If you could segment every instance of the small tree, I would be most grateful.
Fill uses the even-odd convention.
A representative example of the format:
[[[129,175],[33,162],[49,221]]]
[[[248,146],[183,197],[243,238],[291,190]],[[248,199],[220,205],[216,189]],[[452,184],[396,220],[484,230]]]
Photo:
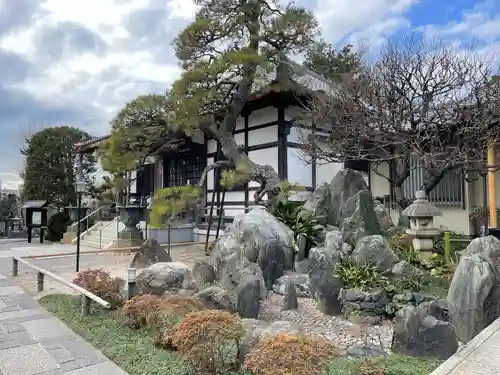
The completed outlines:
[[[393,188],[395,202],[404,207],[408,202],[404,196],[402,186],[414,166],[412,158],[418,159],[425,172],[425,179],[421,189],[429,193],[448,172],[467,172],[481,168],[498,169],[499,165],[485,165],[486,148],[491,141],[499,138],[500,130],[498,126],[500,81],[493,78],[497,70],[494,62],[471,51],[460,55],[450,47],[442,43],[425,41],[416,37],[407,37],[401,44],[388,43],[376,61],[364,64],[343,75],[334,92],[315,98],[312,109],[307,113],[327,136],[303,136],[306,147],[306,158],[315,158],[319,162],[343,162],[353,160],[364,160],[370,162],[375,173],[387,179]],[[389,175],[380,167],[389,164],[391,169]]]
[[[270,89],[268,85],[258,85],[273,71],[277,75],[272,90],[291,90],[293,83],[290,79],[289,61],[285,55],[303,53],[313,40],[317,30],[317,23],[312,14],[304,9],[293,5],[284,6],[273,0],[252,0],[243,2],[210,0],[198,0],[199,10],[194,21],[180,33],[174,44],[176,54],[184,71],[166,96],[166,112],[147,110],[158,121],[148,125],[147,130],[133,135],[135,145],[145,145],[145,153],[151,156],[172,139],[179,139],[179,135],[191,136],[202,133],[218,142],[226,159],[207,166],[200,181],[200,187],[204,185],[207,172],[223,167],[226,171],[224,180],[229,184],[234,183],[242,184],[252,181],[260,183],[260,189],[255,193],[254,200],[260,203],[266,194],[271,200],[280,193],[280,178],[270,165],[260,165],[252,161],[247,154],[240,150],[232,134],[235,124],[253,92],[263,89],[263,93]],[[137,111],[131,123],[148,123],[137,119],[142,118]],[[129,141],[123,134],[116,131],[122,145]],[[155,131],[157,124],[163,130]]]
[[[81,161],[77,154],[74,145],[92,138],[86,133],[73,127],[64,126],[48,128],[34,134],[26,140],[26,146],[20,151],[25,158],[25,165],[21,176],[24,180],[22,196],[24,200],[46,199],[58,208],[61,208],[76,203],[76,196],[74,185],[77,173],[80,173],[86,184],[88,192],[91,192],[94,183],[96,167],[96,158],[92,155],[84,155]]]

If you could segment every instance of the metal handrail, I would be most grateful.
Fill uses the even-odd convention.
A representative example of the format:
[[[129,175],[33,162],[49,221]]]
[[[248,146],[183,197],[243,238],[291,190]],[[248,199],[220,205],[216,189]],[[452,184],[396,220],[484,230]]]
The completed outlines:
[[[89,229],[88,226],[88,219],[96,214],[105,208],[105,206],[101,206],[83,218],[78,221],[71,224],[70,226],[70,230],[73,231],[77,227],[75,226],[85,221],[86,219],[87,223],[87,227],[86,225],[87,230]]]
[[[117,228],[119,224],[119,220],[120,216],[118,214],[114,219],[108,222],[99,229],[99,235],[100,239],[99,244],[99,248],[103,249],[102,248],[102,232],[106,227],[110,226],[113,222],[117,221]]]

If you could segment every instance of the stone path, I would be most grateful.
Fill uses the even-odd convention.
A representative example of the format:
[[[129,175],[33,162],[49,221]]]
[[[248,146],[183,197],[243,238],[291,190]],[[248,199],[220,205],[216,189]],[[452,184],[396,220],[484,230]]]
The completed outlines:
[[[98,351],[45,310],[32,298],[25,293],[19,286],[12,285],[5,277],[0,274],[0,375],[128,375]]]

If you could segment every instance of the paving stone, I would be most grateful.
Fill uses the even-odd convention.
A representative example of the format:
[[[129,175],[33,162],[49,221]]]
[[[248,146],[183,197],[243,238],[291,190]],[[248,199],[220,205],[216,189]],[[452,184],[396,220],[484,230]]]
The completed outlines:
[[[5,303],[4,301],[0,300],[0,311],[1,311],[6,308],[8,307]]]
[[[10,296],[0,296],[0,301],[1,301],[8,307],[13,306],[17,306],[17,305]]]
[[[0,287],[11,286],[12,284],[7,280],[9,279],[3,278],[0,277]]]
[[[55,345],[53,346],[43,346],[44,348],[59,364],[68,362],[73,361],[76,359],[65,349],[60,345]]]
[[[84,366],[91,366],[100,363],[108,361],[106,357],[87,342],[81,338],[77,338],[77,339],[67,342],[62,345],[75,359],[83,363]]]
[[[128,375],[126,373],[114,364],[109,362],[96,365],[71,371],[65,373],[65,375]]]
[[[57,337],[66,334],[73,332],[68,328],[56,318],[50,318],[40,319],[33,321],[27,321],[19,324],[25,327],[29,334],[36,340],[40,340],[40,339]]]
[[[29,345],[0,351],[0,368],[4,375],[34,375],[41,372],[55,370],[59,368],[59,366],[55,360],[39,345]]]
[[[32,298],[27,295],[23,294],[24,295],[14,295],[10,296],[10,298],[13,302],[14,303],[22,309],[36,309],[40,307],[38,303]]]
[[[17,321],[17,322],[30,320],[39,319],[37,316],[42,317],[47,317],[51,315],[44,311],[39,309],[27,309],[25,310],[21,310],[6,312],[0,312],[0,323],[4,323],[4,321]]]
[[[17,306],[5,306],[4,308],[0,308],[0,313],[7,312],[17,311],[22,310]]]
[[[0,287],[0,295],[19,295],[24,294],[24,293],[23,289],[18,286],[2,286],[4,287]]]
[[[8,333],[12,333],[17,332],[26,331],[26,328],[22,325],[19,323],[6,323],[8,324],[3,324],[1,325],[5,330]]]

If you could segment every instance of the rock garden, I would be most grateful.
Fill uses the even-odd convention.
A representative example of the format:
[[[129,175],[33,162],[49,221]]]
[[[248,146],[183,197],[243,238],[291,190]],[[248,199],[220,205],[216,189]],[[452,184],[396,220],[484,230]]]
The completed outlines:
[[[55,295],[43,297],[41,303],[130,374],[221,374],[288,375],[336,374],[361,375],[412,375],[429,374],[500,315],[500,241],[492,237],[482,237],[451,251],[444,251],[442,238],[436,238],[433,255],[425,258],[415,249],[403,225],[394,225],[386,208],[375,202],[362,176],[357,172],[347,169],[339,172],[331,182],[317,188],[305,204],[285,199],[267,209],[258,207],[236,218],[212,246],[208,260],[191,265],[173,261],[153,240],[138,253],[132,265],[142,269],[137,278],[138,295],[127,301],[123,297],[124,280],[112,277],[102,270],[82,270],[74,282],[112,303],[116,309],[110,312],[94,308],[90,317],[78,317],[78,301],[74,296]]]

